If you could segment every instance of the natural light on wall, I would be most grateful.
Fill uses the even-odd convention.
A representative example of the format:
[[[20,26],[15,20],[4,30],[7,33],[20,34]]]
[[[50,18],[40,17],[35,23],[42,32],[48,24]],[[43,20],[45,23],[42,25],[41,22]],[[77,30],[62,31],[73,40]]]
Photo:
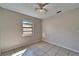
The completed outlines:
[[[25,20],[23,20],[22,23],[22,36],[32,36],[33,30],[33,23],[29,21]]]

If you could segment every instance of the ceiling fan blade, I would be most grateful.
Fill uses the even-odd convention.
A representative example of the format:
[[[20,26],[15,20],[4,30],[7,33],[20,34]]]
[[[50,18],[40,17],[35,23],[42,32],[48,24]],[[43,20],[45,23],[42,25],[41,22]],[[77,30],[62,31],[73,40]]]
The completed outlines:
[[[43,7],[41,3],[38,3],[40,9],[42,9],[42,7]]]
[[[41,9],[42,9],[49,4],[47,3],[38,3],[38,4],[40,8]]]
[[[49,10],[45,9],[43,9],[47,12]]]
[[[45,3],[45,5],[44,3],[42,8],[46,8],[48,5],[48,3]]]
[[[41,6],[45,6],[49,4],[48,3],[45,3]]]

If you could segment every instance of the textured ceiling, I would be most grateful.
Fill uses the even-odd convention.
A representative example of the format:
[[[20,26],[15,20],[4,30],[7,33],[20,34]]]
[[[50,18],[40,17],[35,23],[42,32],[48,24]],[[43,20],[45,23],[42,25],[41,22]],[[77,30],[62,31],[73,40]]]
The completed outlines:
[[[17,11],[17,12],[21,13],[32,16],[38,18],[43,19],[48,17],[53,16],[57,14],[56,12],[61,10],[63,12],[71,10],[79,7],[79,4],[77,3],[49,3],[46,7],[48,11],[46,14],[41,14],[34,9],[39,6],[35,3],[0,3],[0,7],[2,7],[13,11]]]

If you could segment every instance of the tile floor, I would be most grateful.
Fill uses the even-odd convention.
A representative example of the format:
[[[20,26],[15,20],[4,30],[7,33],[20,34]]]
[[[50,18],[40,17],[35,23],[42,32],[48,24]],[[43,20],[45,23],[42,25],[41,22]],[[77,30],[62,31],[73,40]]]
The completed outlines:
[[[56,46],[57,45],[53,45],[45,42],[40,42],[35,44],[34,44],[28,47],[25,47],[28,49],[21,55],[24,56],[79,56],[79,54],[77,53],[64,48]],[[11,51],[12,52],[11,54],[10,51],[8,53],[1,54],[5,56],[7,55],[11,55],[13,52]]]

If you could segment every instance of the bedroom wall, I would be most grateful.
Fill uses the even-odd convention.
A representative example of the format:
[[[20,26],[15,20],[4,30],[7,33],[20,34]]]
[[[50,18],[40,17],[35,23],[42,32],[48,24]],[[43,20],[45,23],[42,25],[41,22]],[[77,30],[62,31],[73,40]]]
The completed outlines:
[[[1,52],[2,52],[15,48],[22,46],[27,45],[40,41],[42,36],[41,35],[42,31],[41,26],[41,19],[39,19],[26,15],[25,15],[12,11],[2,8],[0,8],[0,35],[1,33],[0,38],[1,42],[0,40],[1,44]],[[34,26],[34,32],[33,36],[29,37],[22,37],[22,26],[21,22],[23,18],[25,18],[30,21],[33,22]]]
[[[42,32],[43,36],[43,39],[42,40],[47,42],[53,44],[66,48],[72,50],[76,52],[79,52],[79,8],[75,8],[77,9],[72,10],[62,13],[59,14],[48,18],[43,20],[43,24],[42,22],[43,26],[43,34]]]

